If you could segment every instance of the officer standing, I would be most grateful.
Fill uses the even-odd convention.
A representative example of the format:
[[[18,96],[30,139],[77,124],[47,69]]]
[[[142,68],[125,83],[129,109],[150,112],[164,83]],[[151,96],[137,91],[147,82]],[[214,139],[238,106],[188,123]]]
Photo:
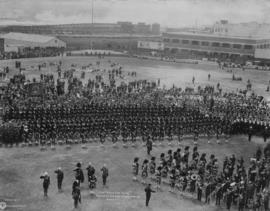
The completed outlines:
[[[147,149],[147,154],[150,155],[150,153],[152,150],[152,141],[148,138],[146,145]]]
[[[45,173],[41,176],[40,175],[40,179],[43,179],[43,183],[44,197],[48,197],[48,190],[50,183],[50,178],[47,172],[43,172]]]
[[[101,169],[102,173],[102,179],[104,188],[106,186],[107,178],[109,174],[108,167],[107,169],[106,165],[105,163]]]
[[[137,181],[137,177],[139,172],[139,158],[137,157],[133,159],[135,160],[134,161],[132,165],[133,173],[134,177],[133,178],[134,181]]]
[[[265,126],[263,132],[263,136],[264,142],[266,142],[268,137],[268,128],[269,127]]]
[[[248,141],[251,142],[252,135],[253,131],[253,127],[251,125],[248,130]]]
[[[146,198],[146,206],[148,207],[151,196],[151,192],[152,193],[156,192],[151,189],[151,184],[147,184],[149,185],[145,188]]]
[[[84,176],[83,172],[81,168],[81,163],[77,163],[76,168],[74,171],[75,171],[75,179],[79,181],[79,185],[84,182]]]
[[[87,168],[86,167],[87,170],[88,180],[90,183],[89,179],[95,174],[95,168],[93,166],[91,162],[89,162],[89,164]]]
[[[74,200],[74,208],[76,209],[78,206],[79,201],[81,204],[81,194],[80,190],[79,181],[77,180],[75,180],[73,184],[72,191],[72,197]]]
[[[61,171],[61,167],[59,167],[55,172],[57,175],[57,180],[58,192],[62,192],[62,183],[64,178],[64,174],[62,170]]]

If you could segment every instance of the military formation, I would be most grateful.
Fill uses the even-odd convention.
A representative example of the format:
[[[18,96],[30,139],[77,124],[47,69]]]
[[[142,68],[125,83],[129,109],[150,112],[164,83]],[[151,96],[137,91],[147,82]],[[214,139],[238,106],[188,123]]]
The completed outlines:
[[[223,93],[219,82],[216,87],[199,87],[197,91],[188,87],[184,90],[175,86],[171,88],[161,88],[160,79],[153,81],[137,79],[137,72],[127,72],[118,64],[110,64],[111,69],[103,70],[96,69],[87,82],[87,74],[82,74],[81,78],[76,77],[72,71],[65,72],[64,77],[67,87],[56,88],[62,78],[61,64],[59,64],[57,81],[55,75],[41,75],[41,81],[46,85],[41,96],[33,96],[25,90],[26,77],[22,75],[14,77],[1,97],[5,103],[3,118],[4,122],[14,121],[21,124],[20,137],[23,142],[54,145],[61,142],[69,144],[79,139],[84,143],[90,140],[98,140],[102,143],[108,141],[115,143],[120,141],[124,143],[142,140],[146,143],[148,156],[152,153],[152,142],[169,140],[167,141],[178,140],[180,144],[184,136],[189,135],[193,136],[195,145],[202,135],[210,138],[214,135],[218,141],[222,135],[229,136],[235,134],[246,134],[250,142],[253,135],[262,136],[265,142],[269,136],[270,110],[264,101],[254,94],[250,96],[239,93]],[[222,171],[219,166],[217,158],[212,154],[208,159],[206,154],[199,152],[196,146],[191,152],[189,146],[183,149],[179,148],[160,154],[159,159],[153,156],[149,159],[144,159],[140,165],[140,158],[135,158],[133,166],[134,180],[138,180],[139,174],[145,183],[150,179],[155,181],[158,191],[163,183],[167,178],[172,191],[178,189],[184,192],[197,193],[197,198],[200,202],[204,195],[206,204],[210,202],[211,196],[215,194],[216,204],[219,205],[223,199],[228,210],[234,204],[238,205],[240,211],[249,206],[262,207],[263,202],[266,211],[268,209],[267,198],[270,194],[265,190],[269,185],[270,172],[269,167],[269,157],[258,156],[250,165],[249,171],[245,169],[243,159],[236,160],[235,156],[225,159]],[[72,194],[75,209],[81,202],[80,184],[85,180],[81,164],[77,163],[75,171],[75,179],[72,186]],[[97,180],[95,173],[95,169],[90,162],[86,170],[89,189],[95,189]],[[44,196],[47,196],[50,183],[50,177],[46,171],[41,177],[43,181]],[[59,167],[55,172],[57,179],[57,186],[61,193],[64,174]],[[108,169],[105,164],[101,169],[103,186],[107,185]],[[146,189],[146,206],[148,206],[151,195],[153,191],[149,185]],[[196,79],[194,76],[191,81],[195,84]],[[210,81],[211,76],[207,75]]]
[[[270,161],[269,152],[264,153],[258,148],[254,158],[251,158],[249,163],[245,165],[243,158],[233,155],[225,157],[223,165],[219,165],[220,162],[214,154],[208,155],[204,152],[200,152],[196,145],[191,151],[189,145],[182,149],[177,147],[174,151],[169,149],[166,153],[162,153],[157,157],[151,155],[149,159],[143,159],[138,157],[134,158],[132,166],[133,178],[134,181],[141,181],[142,185],[150,182],[154,183],[157,191],[164,190],[167,184],[169,191],[177,194],[177,192],[184,194],[190,193],[193,198],[196,193],[198,200],[208,204],[212,202],[219,206],[224,206],[229,210],[233,207],[238,207],[239,211],[248,209],[269,211],[269,200],[270,194],[269,190],[270,176]],[[147,206],[151,195],[148,194]]]
[[[208,86],[204,87],[199,86],[198,91],[173,87],[169,89],[160,89],[160,81],[137,80],[137,72],[126,72],[120,64],[110,62],[110,69],[99,70],[94,73],[93,77],[84,83],[73,74],[69,75],[67,83],[67,92],[58,92],[59,77],[55,82],[55,75],[51,74],[47,75],[41,74],[41,81],[46,84],[44,88],[45,96],[34,98],[23,88],[27,78],[23,75],[14,76],[2,98],[6,100],[3,121],[16,121],[22,124],[21,134],[23,141],[30,142],[34,140],[43,143],[49,141],[55,144],[58,140],[65,141],[76,139],[98,139],[102,142],[108,139],[114,142],[131,140],[135,141],[139,138],[157,140],[162,140],[166,137],[171,141],[175,136],[180,141],[184,135],[198,135],[214,136],[218,138],[222,135],[240,134],[264,136],[265,142],[270,134],[269,123],[269,107],[256,95],[247,96],[237,93],[221,93],[219,82],[216,88]],[[58,66],[58,77],[61,76],[61,62]],[[130,78],[127,82],[125,76]]]
[[[150,138],[154,140],[164,140],[164,137],[168,137],[171,141],[177,135],[179,142],[184,134],[194,134],[194,133],[211,135],[216,134],[229,134],[231,128],[229,122],[213,116],[206,116],[198,111],[182,107],[173,106],[167,107],[161,105],[141,106],[134,105],[124,106],[89,104],[77,105],[67,108],[63,106],[48,108],[42,108],[15,110],[11,109],[6,112],[5,119],[21,120],[27,123],[22,129],[23,136],[27,139],[34,135],[35,140],[45,141],[50,140],[63,140],[80,138],[85,139],[98,138],[102,143],[107,137],[114,142],[119,140],[124,142],[128,140],[135,141],[141,138],[144,140]]]

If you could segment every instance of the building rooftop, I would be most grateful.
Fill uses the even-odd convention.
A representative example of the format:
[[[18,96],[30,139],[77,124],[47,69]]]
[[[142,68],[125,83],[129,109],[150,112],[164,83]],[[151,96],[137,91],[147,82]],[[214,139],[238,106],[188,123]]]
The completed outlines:
[[[227,35],[223,35],[208,33],[189,32],[167,32],[164,34],[175,35],[180,35],[191,36],[206,37],[221,38],[234,39],[251,40],[257,41],[264,40],[269,40],[270,38],[265,38],[253,36],[254,37],[248,36],[235,36]]]
[[[0,35],[0,38],[9,39],[24,41],[30,42],[43,43],[49,42],[51,40],[55,38],[51,36],[47,36],[34,34],[18,33],[10,32],[10,33],[2,35]]]
[[[217,29],[221,28],[222,29],[226,29],[225,33],[223,30],[219,31],[219,30],[214,32],[217,33],[224,33],[228,35],[229,36],[246,36],[264,38],[269,39],[270,37],[270,24],[268,23],[246,22],[248,23],[232,23],[222,24],[219,22],[218,22],[213,25],[213,29]]]

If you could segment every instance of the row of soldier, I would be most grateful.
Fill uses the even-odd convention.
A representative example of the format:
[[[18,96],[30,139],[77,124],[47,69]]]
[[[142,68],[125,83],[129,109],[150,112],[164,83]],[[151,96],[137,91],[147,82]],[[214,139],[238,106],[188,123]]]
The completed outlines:
[[[142,108],[133,109],[133,112],[124,107],[115,112],[113,109],[111,114],[109,109],[99,110],[101,109],[75,112],[75,114],[65,115],[61,112],[62,115],[51,113],[48,119],[46,110],[43,114],[41,112],[35,113],[29,118],[29,114],[22,112],[21,114],[9,112],[6,113],[7,118],[10,119],[22,118],[26,123],[23,129],[27,136],[37,134],[40,136],[47,134],[49,138],[55,138],[56,134],[60,138],[66,138],[60,136],[63,134],[79,134],[79,137],[92,138],[97,138],[101,135],[106,136],[113,136],[132,137],[136,139],[139,136],[150,136],[154,139],[162,139],[167,136],[172,139],[174,136],[178,136],[179,140],[185,134],[192,134],[196,133],[201,134],[229,134],[230,130],[230,124],[224,120],[217,118],[206,116],[196,111],[191,111],[184,108],[177,108],[178,112],[172,112],[173,108],[165,108],[163,112],[153,111],[138,111]]]

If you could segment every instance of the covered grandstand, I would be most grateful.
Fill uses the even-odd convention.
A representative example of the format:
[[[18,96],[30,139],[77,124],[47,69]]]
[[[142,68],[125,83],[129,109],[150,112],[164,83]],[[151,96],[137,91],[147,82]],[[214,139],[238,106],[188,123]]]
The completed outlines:
[[[59,39],[55,37],[50,36],[38,35],[34,34],[16,33],[10,32],[12,33],[5,34],[1,36],[0,37],[3,41],[4,48],[4,52],[19,52],[19,51],[24,49],[25,48],[66,48],[66,43]]]

